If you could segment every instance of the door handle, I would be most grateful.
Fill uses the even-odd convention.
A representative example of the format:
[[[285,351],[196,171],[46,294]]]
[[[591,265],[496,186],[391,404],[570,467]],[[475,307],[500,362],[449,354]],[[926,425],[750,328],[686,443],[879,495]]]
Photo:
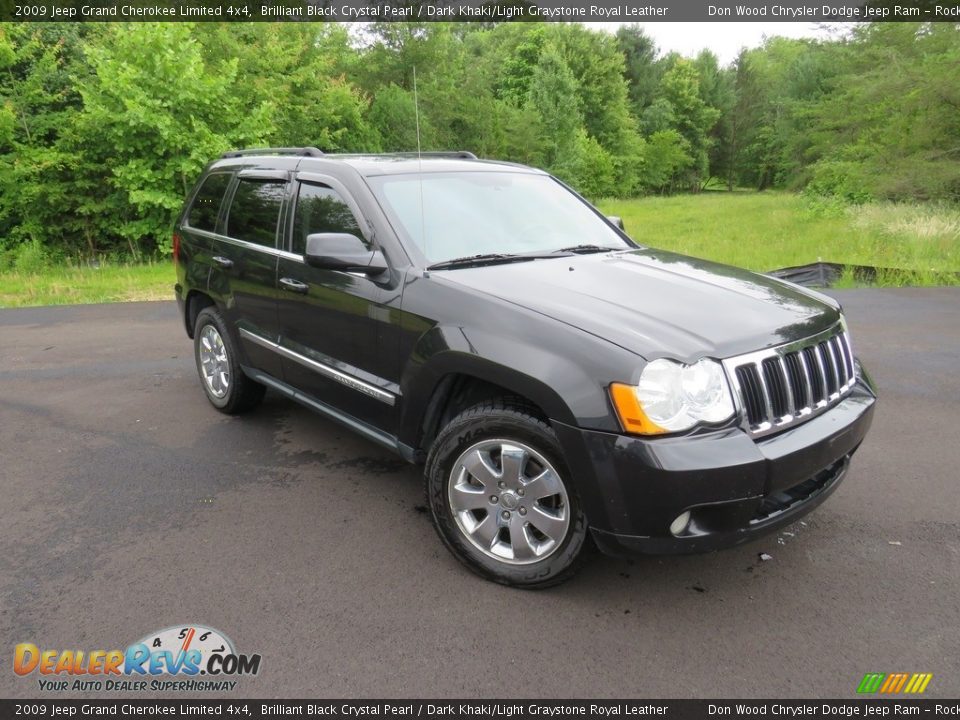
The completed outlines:
[[[309,291],[309,285],[300,281],[290,278],[281,278],[279,281],[282,289],[287,291],[305,294]]]
[[[212,259],[213,262],[220,267],[226,269],[233,268],[234,262],[228,258],[221,256],[213,256]]]

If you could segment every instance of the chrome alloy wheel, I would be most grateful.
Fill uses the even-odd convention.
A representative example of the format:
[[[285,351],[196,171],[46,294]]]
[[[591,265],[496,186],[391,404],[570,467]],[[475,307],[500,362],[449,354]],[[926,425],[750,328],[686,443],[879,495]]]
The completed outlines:
[[[226,395],[230,386],[230,371],[226,348],[216,327],[209,324],[203,327],[200,338],[200,360],[202,377],[210,394],[219,399]]]
[[[448,489],[448,498],[452,513],[460,530],[469,542],[486,555],[502,562],[517,565],[531,564],[542,560],[557,550],[568,533],[571,513],[566,489],[558,473],[542,455],[532,448],[514,440],[490,439],[471,446],[453,463]]]

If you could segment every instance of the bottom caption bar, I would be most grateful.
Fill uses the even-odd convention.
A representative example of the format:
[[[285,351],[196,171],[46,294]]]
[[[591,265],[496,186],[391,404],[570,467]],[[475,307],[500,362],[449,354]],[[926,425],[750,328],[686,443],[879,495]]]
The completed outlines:
[[[339,700],[335,701],[285,700],[117,700],[0,700],[0,717],[165,717],[170,718],[207,716],[264,718],[297,716],[358,718],[363,717],[473,718],[480,717],[543,718],[592,718],[653,716],[679,719],[733,717],[834,718],[900,716],[907,715],[960,719],[960,700],[913,699],[909,700],[883,699],[778,701],[772,700],[656,700],[508,700],[484,701],[462,700]]]

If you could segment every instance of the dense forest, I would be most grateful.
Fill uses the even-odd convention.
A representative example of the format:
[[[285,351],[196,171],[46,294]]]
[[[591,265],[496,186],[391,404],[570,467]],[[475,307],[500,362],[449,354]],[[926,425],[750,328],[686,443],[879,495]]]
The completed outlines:
[[[208,24],[43,24],[0,25],[0,260],[24,250],[85,257],[108,254],[139,258],[169,254],[171,221],[202,166],[227,149],[248,146],[312,145],[331,152],[414,151],[418,107],[422,149],[470,149],[479,155],[544,166],[591,198],[703,191],[704,187],[792,189],[850,204],[874,199],[960,201],[960,27],[954,24],[863,24],[830,41],[770,39],[724,66],[707,50],[692,59],[661,52],[639,26],[622,26],[615,35],[579,24],[386,23],[361,26],[292,23]]]

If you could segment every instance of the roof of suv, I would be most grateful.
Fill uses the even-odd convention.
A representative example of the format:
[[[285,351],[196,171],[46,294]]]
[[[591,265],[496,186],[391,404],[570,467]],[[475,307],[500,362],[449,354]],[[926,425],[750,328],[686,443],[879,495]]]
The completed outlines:
[[[256,150],[232,151],[224,154],[223,158],[251,160],[268,164],[282,157],[289,158],[294,155],[301,169],[306,170],[315,163],[319,166],[330,160],[335,160],[353,167],[357,172],[366,177],[382,175],[442,172],[461,172],[508,171],[547,174],[542,171],[528,166],[509,162],[478,159],[466,151],[438,152],[424,152],[420,158],[416,153],[355,154],[326,154],[312,148],[273,150],[266,148],[261,153]]]
[[[342,161],[354,167],[363,176],[437,172],[466,172],[507,170],[537,173],[543,172],[530,167],[508,162],[450,157],[425,156],[421,159],[407,154],[379,154],[377,155],[328,155],[323,157]]]

